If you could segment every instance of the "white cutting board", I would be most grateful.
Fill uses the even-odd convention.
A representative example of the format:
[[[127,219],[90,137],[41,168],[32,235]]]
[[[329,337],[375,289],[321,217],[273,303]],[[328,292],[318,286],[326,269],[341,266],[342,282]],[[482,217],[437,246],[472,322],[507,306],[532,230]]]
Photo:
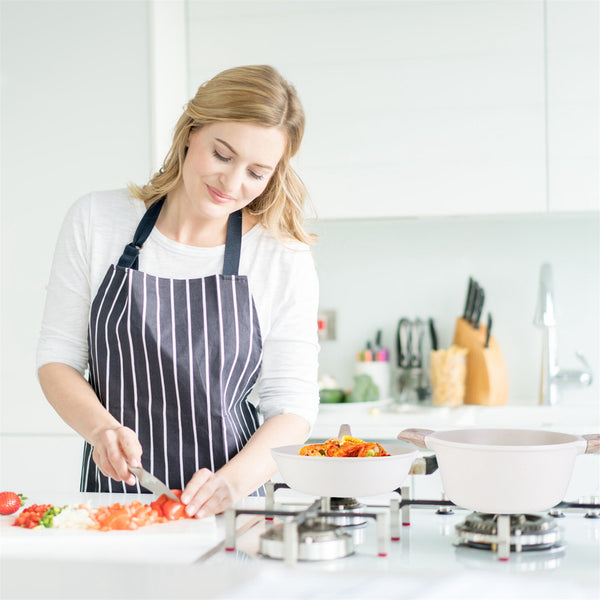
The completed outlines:
[[[144,527],[133,531],[108,531],[53,529],[28,529],[12,526],[16,515],[0,516],[0,558],[118,562],[163,564],[168,563],[191,564],[223,540],[223,535],[215,517],[200,519],[187,519]],[[29,494],[25,506],[33,504],[75,505],[88,503],[92,506],[110,505],[117,502],[126,503],[136,500],[146,504],[155,499],[155,495],[75,493],[71,494],[35,493]]]

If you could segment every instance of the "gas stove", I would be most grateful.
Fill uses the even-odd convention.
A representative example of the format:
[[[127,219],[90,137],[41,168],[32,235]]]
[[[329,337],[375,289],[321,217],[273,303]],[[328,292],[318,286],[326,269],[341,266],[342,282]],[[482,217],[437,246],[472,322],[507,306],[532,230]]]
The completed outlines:
[[[533,584],[548,597],[597,598],[600,588],[600,497],[581,498],[576,502],[564,502],[548,513],[525,515],[491,515],[464,510],[444,498],[431,500],[411,498],[410,487],[404,487],[389,495],[367,498],[313,498],[290,490],[285,484],[270,483],[264,499],[249,499],[236,508],[228,510],[224,517],[224,543],[201,559],[208,564],[249,561],[270,572],[273,582],[279,577],[303,590],[302,581],[309,575],[337,573],[341,581],[350,582],[363,576],[366,583],[373,574],[394,580],[400,575],[405,583],[426,574],[429,580],[467,577],[471,580],[485,580],[500,589],[509,583],[525,590]],[[522,597],[512,589],[512,598]]]

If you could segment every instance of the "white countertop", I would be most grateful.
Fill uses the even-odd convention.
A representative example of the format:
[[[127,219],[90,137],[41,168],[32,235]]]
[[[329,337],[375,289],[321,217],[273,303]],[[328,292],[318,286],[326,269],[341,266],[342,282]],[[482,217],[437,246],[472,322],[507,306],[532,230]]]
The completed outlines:
[[[237,552],[205,552],[210,547],[218,547],[223,534],[223,518],[159,525],[132,532],[65,532],[46,530],[25,531],[10,527],[11,518],[0,519],[2,572],[0,597],[8,599],[27,598],[205,598],[302,600],[306,598],[356,600],[404,598],[412,600],[485,599],[595,599],[600,589],[600,573],[591,567],[600,557],[599,522],[568,515],[571,532],[578,529],[567,546],[562,568],[535,570],[517,560],[501,563],[487,555],[477,555],[476,564],[458,554],[450,539],[453,524],[463,519],[466,512],[459,510],[451,517],[436,515],[432,509],[412,508],[412,526],[403,529],[401,542],[391,552],[389,558],[380,559],[369,550],[343,559],[319,563],[303,562],[291,567],[282,562],[258,557],[244,551],[239,540]],[[91,499],[96,505],[125,500],[121,495],[76,495],[69,502]],[[56,502],[65,501],[41,494],[35,501]],[[257,499],[248,499],[248,506],[256,505]],[[238,516],[238,527],[245,516]]]
[[[336,437],[341,423],[350,423],[352,431],[357,437],[387,440],[394,439],[401,430],[414,427],[438,430],[474,427],[489,427],[540,428],[569,433],[586,434],[600,432],[600,401],[597,405],[525,406],[485,406],[465,405],[455,408],[412,405],[396,405],[391,401],[386,403],[362,404],[325,404],[321,406],[317,421],[311,433],[311,438],[324,439]]]

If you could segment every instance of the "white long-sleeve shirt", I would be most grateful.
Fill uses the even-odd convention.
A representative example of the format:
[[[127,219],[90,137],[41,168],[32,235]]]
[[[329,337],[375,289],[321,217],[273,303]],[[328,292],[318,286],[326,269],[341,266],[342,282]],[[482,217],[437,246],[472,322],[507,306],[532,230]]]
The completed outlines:
[[[260,376],[252,397],[265,419],[280,414],[290,413],[299,415],[313,425],[318,411],[317,373],[318,369],[317,313],[318,305],[318,280],[309,246],[296,241],[280,243],[262,225],[258,224],[243,235],[239,274],[247,276],[258,314],[263,342],[263,360]],[[110,265],[117,263],[126,244],[131,243],[136,228],[145,211],[144,203],[131,196],[127,189],[90,193],[78,200],[68,212],[59,235],[48,285],[46,302],[37,353],[37,368],[53,361],[75,367],[83,376],[88,362],[87,330],[91,303]],[[222,272],[225,245],[205,248],[185,245],[171,240],[154,228],[140,252],[139,269],[157,277],[185,279],[204,277]]]

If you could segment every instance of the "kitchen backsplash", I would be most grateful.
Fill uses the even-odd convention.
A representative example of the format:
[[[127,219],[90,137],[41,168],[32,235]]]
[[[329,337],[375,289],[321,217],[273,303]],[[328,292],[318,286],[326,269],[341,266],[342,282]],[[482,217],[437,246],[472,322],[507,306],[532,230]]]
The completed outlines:
[[[533,325],[540,267],[545,261],[552,264],[554,275],[559,363],[562,368],[581,368],[574,351],[582,351],[594,371],[592,386],[584,389],[568,388],[561,392],[560,404],[599,402],[600,356],[600,220],[597,214],[570,214],[564,215],[473,217],[380,220],[314,221],[309,228],[320,236],[314,251],[319,276],[321,309],[333,309],[336,314],[336,340],[321,342],[320,373],[334,376],[344,388],[351,387],[357,351],[381,329],[383,345],[395,348],[394,338],[399,318],[435,319],[440,349],[452,344],[456,319],[463,311],[468,280],[471,275],[486,289],[484,314],[493,313],[493,333],[505,357],[509,383],[509,404],[536,404],[539,396],[542,332]]]

